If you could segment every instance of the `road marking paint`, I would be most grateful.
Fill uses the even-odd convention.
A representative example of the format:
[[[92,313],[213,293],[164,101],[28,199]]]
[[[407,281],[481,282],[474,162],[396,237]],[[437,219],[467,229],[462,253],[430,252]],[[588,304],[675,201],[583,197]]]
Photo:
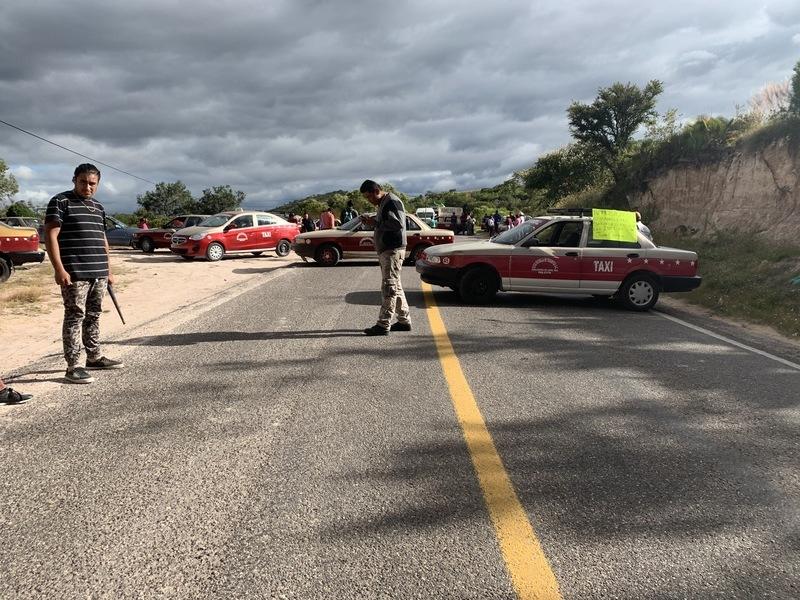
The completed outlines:
[[[720,340],[747,351],[767,358],[800,371],[800,364],[795,363],[758,349],[747,345],[727,337],[713,332],[704,328],[694,325],[676,317],[657,311],[652,311],[666,319],[674,322],[701,333]]]
[[[440,313],[434,299],[431,286],[423,282],[422,287],[426,303],[426,311],[451,397],[484,497],[509,574],[518,597],[525,600],[561,599],[558,583],[498,453],[451,343]]]

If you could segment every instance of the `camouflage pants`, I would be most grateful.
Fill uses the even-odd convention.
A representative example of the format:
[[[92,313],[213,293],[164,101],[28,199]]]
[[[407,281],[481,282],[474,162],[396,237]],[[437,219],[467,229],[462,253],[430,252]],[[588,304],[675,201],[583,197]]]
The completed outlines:
[[[401,282],[401,271],[404,252],[404,248],[383,251],[378,255],[381,269],[382,281],[382,303],[377,324],[388,329],[395,311],[399,322],[409,323],[409,309]]]
[[[82,341],[89,360],[95,360],[101,357],[99,338],[99,321],[102,309],[102,302],[107,286],[107,278],[99,278],[94,280],[76,281],[68,286],[62,288],[62,296],[65,310],[62,333],[64,353],[68,368],[78,367]]]

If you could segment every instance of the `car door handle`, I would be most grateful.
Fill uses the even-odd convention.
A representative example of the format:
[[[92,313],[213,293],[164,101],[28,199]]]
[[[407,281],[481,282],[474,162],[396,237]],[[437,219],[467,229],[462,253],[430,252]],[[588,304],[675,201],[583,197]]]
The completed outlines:
[[[626,257],[631,258],[638,258],[639,256],[639,254],[637,253],[630,253],[626,255],[628,256]]]
[[[578,256],[578,252],[572,251],[565,253],[565,256],[569,256],[576,257]]]

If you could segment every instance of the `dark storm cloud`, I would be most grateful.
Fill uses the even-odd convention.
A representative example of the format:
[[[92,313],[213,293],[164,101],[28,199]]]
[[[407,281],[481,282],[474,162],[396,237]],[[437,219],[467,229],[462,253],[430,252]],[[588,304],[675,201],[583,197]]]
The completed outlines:
[[[702,113],[730,114],[764,83],[788,77],[798,54],[798,3],[776,0],[757,7],[747,0],[661,3],[628,0],[477,3],[434,0],[411,2],[151,2],[109,3],[6,0],[0,22],[0,91],[2,118],[153,181],[184,180],[195,193],[213,185],[228,184],[248,192],[248,205],[266,206],[290,198],[339,188],[352,189],[366,176],[392,182],[405,192],[488,187],[531,165],[538,155],[570,141],[564,112],[572,100],[591,101],[599,88],[618,81],[642,84],[655,77],[666,82],[661,108],[676,107],[687,117]],[[0,135],[0,154],[20,175],[21,198],[41,199],[68,186],[71,170],[81,159],[6,128]],[[112,210],[133,210],[136,196],[152,186],[105,169],[103,195]]]

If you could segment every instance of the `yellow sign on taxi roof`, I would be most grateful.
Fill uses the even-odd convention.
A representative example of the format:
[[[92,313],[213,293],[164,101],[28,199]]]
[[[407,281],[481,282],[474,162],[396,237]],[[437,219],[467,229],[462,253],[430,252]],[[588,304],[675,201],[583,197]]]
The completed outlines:
[[[636,242],[638,238],[638,232],[636,221],[635,213],[628,211],[624,211],[605,209],[592,209],[593,227],[592,236],[594,239],[626,242]]]

